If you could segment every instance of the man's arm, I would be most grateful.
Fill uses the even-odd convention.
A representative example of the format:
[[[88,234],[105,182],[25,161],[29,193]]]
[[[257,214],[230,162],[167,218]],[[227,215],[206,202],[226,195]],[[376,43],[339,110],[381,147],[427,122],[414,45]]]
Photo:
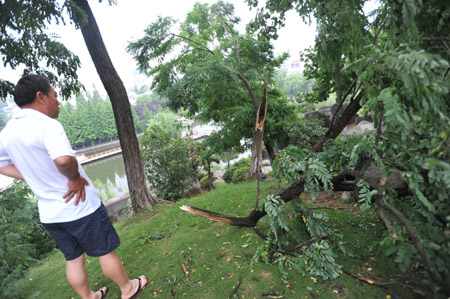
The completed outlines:
[[[85,185],[90,185],[85,178],[81,176],[78,170],[78,163],[75,157],[71,156],[62,156],[54,159],[54,162],[59,172],[68,178],[68,190],[63,197],[67,203],[76,195],[75,206],[77,206],[80,200],[83,202],[85,201]]]
[[[23,176],[22,175],[19,170],[18,170],[14,164],[11,164],[6,166],[0,167],[0,174],[10,177],[18,179],[24,180]]]

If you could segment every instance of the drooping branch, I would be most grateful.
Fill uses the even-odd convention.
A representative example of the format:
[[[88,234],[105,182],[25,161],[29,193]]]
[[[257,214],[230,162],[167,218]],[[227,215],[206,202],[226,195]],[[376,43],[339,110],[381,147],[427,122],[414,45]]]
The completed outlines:
[[[431,261],[425,247],[420,239],[419,235],[414,227],[410,222],[403,214],[402,212],[397,209],[393,206],[386,202],[380,196],[376,202],[380,207],[392,213],[400,222],[405,228],[420,256],[425,267],[431,276],[434,281],[442,288],[447,295],[450,295],[450,286],[447,285],[441,276],[436,270],[434,265]]]
[[[330,129],[320,141],[316,143],[316,144],[311,150],[311,152],[321,152],[326,141],[331,139],[335,139],[350,122],[353,117],[355,116],[361,107],[360,101],[363,97],[365,92],[364,89],[361,89],[354,99],[349,103],[336,124]]]

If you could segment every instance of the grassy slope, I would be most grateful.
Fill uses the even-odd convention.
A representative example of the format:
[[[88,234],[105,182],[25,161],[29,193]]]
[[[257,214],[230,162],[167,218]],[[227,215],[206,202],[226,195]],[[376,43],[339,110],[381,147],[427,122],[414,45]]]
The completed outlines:
[[[289,270],[289,284],[283,284],[277,265],[267,265],[262,262],[252,264],[252,255],[263,241],[250,228],[240,228],[212,222],[203,218],[191,215],[179,209],[182,204],[195,206],[232,215],[247,216],[253,208],[256,195],[256,189],[254,181],[230,186],[219,183],[216,190],[191,199],[185,199],[173,205],[157,205],[152,213],[145,213],[137,217],[124,219],[115,224],[122,241],[118,251],[130,276],[135,277],[141,274],[148,275],[149,285],[140,298],[160,297],[167,298],[228,298],[241,277],[242,282],[237,292],[239,298],[261,298],[262,294],[274,292],[287,298],[390,298],[385,289],[358,280],[345,273],[335,280],[327,281],[299,274],[293,270]],[[347,253],[339,253],[339,261],[345,270],[355,274],[385,282],[390,280],[405,281],[405,277],[396,267],[394,262],[370,250],[371,242],[384,231],[374,212],[355,212],[348,209],[336,211],[331,209],[323,209],[347,242]],[[56,251],[41,264],[30,269],[29,274],[18,283],[25,293],[24,298],[67,298],[76,297],[74,292],[66,281],[63,255]],[[92,289],[106,285],[111,289],[108,298],[120,298],[119,288],[103,276],[96,259],[88,257],[86,265]],[[269,183],[262,183],[262,195],[276,192],[276,186]],[[267,219],[263,218],[258,225],[261,230],[266,231],[268,226]],[[394,289],[398,297],[405,298],[410,296],[399,289]],[[189,278],[185,279],[181,264],[186,266],[189,272]],[[224,252],[223,258],[216,258]]]

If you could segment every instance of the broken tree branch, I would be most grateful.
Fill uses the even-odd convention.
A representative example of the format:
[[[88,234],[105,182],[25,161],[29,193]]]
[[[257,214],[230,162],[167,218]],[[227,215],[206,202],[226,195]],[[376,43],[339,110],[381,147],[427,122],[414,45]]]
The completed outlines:
[[[356,96],[349,104],[343,112],[336,125],[332,127],[332,130],[329,130],[325,135],[311,150],[311,152],[318,152],[322,151],[324,145],[327,140],[334,139],[338,136],[356,114],[361,107],[360,101],[364,95],[365,91],[366,90],[362,89]]]
[[[436,270],[434,265],[429,258],[427,251],[425,247],[420,239],[419,235],[414,227],[408,219],[404,216],[402,212],[395,208],[395,207],[384,201],[384,199],[380,197],[375,202],[381,207],[392,213],[400,222],[405,228],[421,258],[424,265],[431,277],[443,290],[445,294],[450,295],[450,286],[447,285],[441,276]]]

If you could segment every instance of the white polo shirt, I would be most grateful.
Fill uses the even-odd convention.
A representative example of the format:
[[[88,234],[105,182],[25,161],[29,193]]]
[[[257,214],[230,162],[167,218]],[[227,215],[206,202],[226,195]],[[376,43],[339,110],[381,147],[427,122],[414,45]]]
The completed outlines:
[[[79,173],[90,183],[85,187],[86,193],[86,200],[74,206],[75,197],[65,204],[63,196],[67,191],[67,177],[60,173],[54,163],[54,159],[63,156],[76,156],[63,128],[59,121],[51,118],[40,112],[33,109],[19,109],[0,134],[0,167],[12,164],[16,166],[35,195],[38,199],[38,206],[41,223],[56,223],[73,221],[90,214],[100,207],[101,202],[93,185],[78,162]]]

